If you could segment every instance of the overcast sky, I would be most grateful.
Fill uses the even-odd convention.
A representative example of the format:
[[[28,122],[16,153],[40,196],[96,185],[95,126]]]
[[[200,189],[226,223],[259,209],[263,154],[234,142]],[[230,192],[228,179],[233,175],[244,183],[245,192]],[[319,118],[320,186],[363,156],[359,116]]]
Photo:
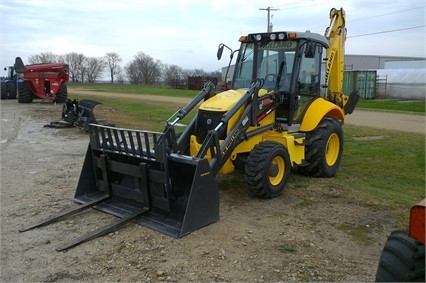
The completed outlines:
[[[217,61],[216,55],[217,47],[222,42],[235,49],[239,46],[238,37],[249,33],[267,31],[267,10],[261,10],[270,7],[277,10],[271,11],[273,30],[310,31],[322,34],[329,23],[329,9],[343,7],[346,11],[346,23],[348,34],[346,45],[346,54],[409,56],[417,56],[426,57],[425,44],[425,31],[426,0],[378,0],[374,1],[352,0],[331,1],[323,0],[148,0],[69,0],[65,1],[53,0],[0,0],[1,38],[1,74],[4,75],[3,66],[13,65],[15,57],[20,56],[26,64],[29,56],[45,52],[64,54],[71,52],[83,53],[86,57],[102,57],[108,52],[116,52],[123,58],[122,66],[130,62],[139,51],[165,63],[177,65],[185,69],[203,69],[207,71],[215,71],[228,64],[226,60]]]

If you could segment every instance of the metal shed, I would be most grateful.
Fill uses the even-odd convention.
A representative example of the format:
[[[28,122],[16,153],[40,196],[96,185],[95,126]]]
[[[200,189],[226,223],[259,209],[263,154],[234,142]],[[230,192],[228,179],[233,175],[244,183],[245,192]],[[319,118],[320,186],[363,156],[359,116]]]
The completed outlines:
[[[348,95],[357,89],[360,93],[361,98],[366,99],[374,99],[376,95],[376,81],[377,71],[373,70],[368,70],[362,71],[359,70],[355,71],[345,71],[344,74],[343,88],[343,92]]]

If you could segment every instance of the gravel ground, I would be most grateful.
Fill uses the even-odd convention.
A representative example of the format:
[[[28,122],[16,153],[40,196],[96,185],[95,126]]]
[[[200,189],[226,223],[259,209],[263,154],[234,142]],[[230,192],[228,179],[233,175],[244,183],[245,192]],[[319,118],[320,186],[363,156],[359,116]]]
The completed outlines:
[[[394,229],[395,222],[386,211],[381,211],[346,198],[337,188],[323,189],[327,184],[327,179],[317,179],[306,182],[306,186],[298,186],[290,181],[285,191],[280,197],[270,200],[262,200],[251,196],[240,181],[243,177],[240,173],[216,177],[220,190],[220,221],[179,239],[171,238],[130,222],[118,231],[83,244],[64,252],[55,252],[57,246],[113,220],[113,216],[94,210],[85,211],[79,215],[48,226],[21,233],[19,228],[75,205],[72,199],[79,176],[88,142],[88,136],[78,129],[53,129],[42,126],[60,117],[61,106],[49,104],[19,104],[14,100],[1,100],[1,135],[0,139],[1,155],[1,282],[121,281],[134,282],[167,281],[251,281],[268,282],[291,281],[373,281],[378,260],[387,235]],[[367,231],[369,241],[361,241],[341,229],[342,225],[361,227]]]

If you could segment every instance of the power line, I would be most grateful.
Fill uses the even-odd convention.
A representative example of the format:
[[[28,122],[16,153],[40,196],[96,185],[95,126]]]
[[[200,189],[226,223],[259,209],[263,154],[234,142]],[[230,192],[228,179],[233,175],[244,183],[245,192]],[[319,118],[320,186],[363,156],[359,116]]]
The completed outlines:
[[[266,8],[261,8],[258,10],[266,10],[267,12],[267,32],[272,32],[272,26],[270,22],[270,11],[275,11],[280,9],[272,8],[269,6]]]
[[[346,22],[351,22],[363,20],[373,18],[385,16],[395,14],[401,13],[409,11],[422,9],[426,6],[421,6],[423,7],[419,7],[410,9],[403,10],[381,14],[368,17],[361,18],[355,19],[353,19]]]
[[[423,6],[419,7],[413,8],[397,11],[391,12],[383,14],[380,14],[372,16],[355,19],[351,19],[346,21],[348,23],[358,21],[360,21],[373,18],[381,17],[394,14],[397,14],[409,11],[416,10],[424,9],[425,7],[426,6]],[[309,5],[304,5],[289,7],[286,8],[286,10],[291,9],[297,9],[305,7],[315,6],[318,4],[313,4]],[[309,28],[310,30],[315,28],[324,27],[322,25],[320,26],[311,27]],[[285,5],[277,5],[279,6],[274,6],[274,8],[277,7],[287,6]]]
[[[359,37],[372,35],[379,34],[388,33],[400,31],[413,29],[422,28],[426,26],[426,25],[421,26],[409,27],[407,28],[397,29],[385,31],[378,32],[365,34],[350,36],[346,37],[349,38]]]
[[[307,7],[323,5],[333,3],[333,1],[329,1],[327,2],[323,2],[315,4],[308,4],[300,5],[299,3],[297,4],[293,4],[293,6],[289,6],[288,4],[277,5],[270,8],[273,8],[282,7],[286,6],[286,9],[284,10],[297,9]]]

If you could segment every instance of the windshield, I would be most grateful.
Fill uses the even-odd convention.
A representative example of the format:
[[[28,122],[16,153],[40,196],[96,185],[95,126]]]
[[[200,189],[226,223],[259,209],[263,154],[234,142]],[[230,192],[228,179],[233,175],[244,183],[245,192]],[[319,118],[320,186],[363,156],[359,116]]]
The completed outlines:
[[[7,76],[9,79],[13,79],[15,75],[14,68],[10,66],[8,67],[7,68]]]
[[[269,90],[276,88],[280,89],[282,91],[288,91],[290,87],[291,74],[297,45],[297,41],[280,41],[278,42],[271,41],[259,43],[258,58],[254,58],[254,43],[243,43],[240,50],[240,56],[239,56],[234,75],[234,88],[249,88],[253,79],[253,64],[255,59],[257,59],[257,68],[255,78],[259,78],[264,80],[264,84],[262,88]]]

